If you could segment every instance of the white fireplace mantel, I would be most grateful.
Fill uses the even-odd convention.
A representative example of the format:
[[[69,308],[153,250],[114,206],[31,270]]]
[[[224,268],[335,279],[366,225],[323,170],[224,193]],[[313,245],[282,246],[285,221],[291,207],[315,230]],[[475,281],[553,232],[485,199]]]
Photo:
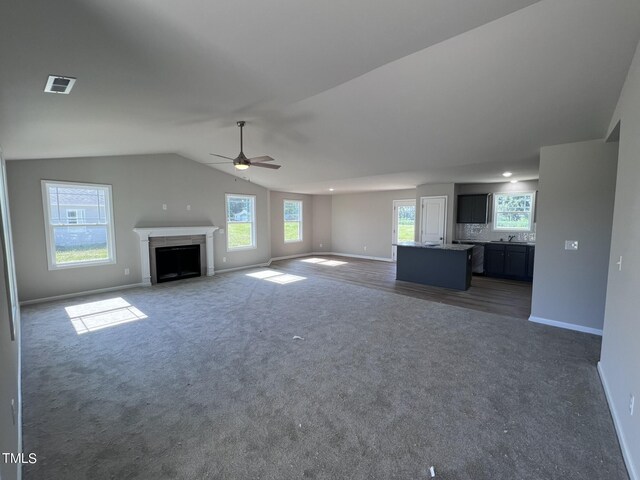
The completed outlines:
[[[213,233],[220,228],[212,225],[210,226],[172,227],[163,227],[133,228],[134,232],[137,233],[140,239],[140,252],[142,279],[143,285],[151,285],[151,277],[149,247],[149,237],[168,237],[198,235],[205,235],[206,241],[206,275],[210,276],[214,275],[214,250]]]

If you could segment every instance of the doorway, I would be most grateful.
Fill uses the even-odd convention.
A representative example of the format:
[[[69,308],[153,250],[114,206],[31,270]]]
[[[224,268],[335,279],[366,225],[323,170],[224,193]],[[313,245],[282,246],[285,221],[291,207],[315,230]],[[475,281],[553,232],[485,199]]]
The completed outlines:
[[[446,220],[447,200],[447,196],[435,196],[431,197],[421,197],[421,230],[420,241],[423,243],[442,244],[446,242]]]
[[[416,199],[408,200],[393,200],[393,217],[392,246],[392,260],[396,261],[397,250],[396,243],[416,240],[415,239]]]

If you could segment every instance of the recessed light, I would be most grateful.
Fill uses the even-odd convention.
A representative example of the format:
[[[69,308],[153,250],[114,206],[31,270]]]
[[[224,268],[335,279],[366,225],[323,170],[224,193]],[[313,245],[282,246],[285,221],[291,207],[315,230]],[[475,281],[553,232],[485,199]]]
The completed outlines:
[[[510,180],[510,183],[518,183],[518,180],[517,180],[513,179],[515,180]]]
[[[334,190],[334,188],[329,188],[329,191],[333,192]]]
[[[507,177],[507,178],[512,176],[512,172],[506,171],[502,174],[502,176]]]

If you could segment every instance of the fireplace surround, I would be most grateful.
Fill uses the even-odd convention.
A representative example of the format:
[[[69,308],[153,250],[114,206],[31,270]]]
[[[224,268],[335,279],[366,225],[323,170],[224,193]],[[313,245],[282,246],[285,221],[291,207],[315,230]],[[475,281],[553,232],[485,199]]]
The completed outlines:
[[[157,281],[155,267],[155,256],[157,248],[199,244],[201,261],[203,273],[208,276],[214,275],[214,249],[213,234],[220,227],[212,226],[174,227],[142,227],[134,228],[134,232],[140,237],[140,255],[142,278],[142,284],[148,286]]]

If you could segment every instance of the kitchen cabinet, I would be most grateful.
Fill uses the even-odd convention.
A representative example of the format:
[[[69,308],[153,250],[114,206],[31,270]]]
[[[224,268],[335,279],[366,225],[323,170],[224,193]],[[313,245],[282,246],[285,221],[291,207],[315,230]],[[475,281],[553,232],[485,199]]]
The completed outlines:
[[[527,267],[527,247],[525,246],[505,245],[505,256],[504,275],[511,277],[526,277]]]
[[[485,245],[484,259],[485,263],[484,265],[485,275],[489,276],[525,280],[532,280],[533,274],[533,265],[535,253],[535,246],[529,245],[522,245],[503,243],[489,243]]]
[[[505,259],[505,250],[504,245],[490,244],[486,244],[484,251],[484,272],[486,276],[504,275]]]
[[[488,194],[470,194],[468,195],[458,195],[457,200],[457,223],[487,223],[488,219]]]
[[[528,280],[533,278],[534,265],[535,251],[535,246],[528,246],[527,272],[527,276]]]

